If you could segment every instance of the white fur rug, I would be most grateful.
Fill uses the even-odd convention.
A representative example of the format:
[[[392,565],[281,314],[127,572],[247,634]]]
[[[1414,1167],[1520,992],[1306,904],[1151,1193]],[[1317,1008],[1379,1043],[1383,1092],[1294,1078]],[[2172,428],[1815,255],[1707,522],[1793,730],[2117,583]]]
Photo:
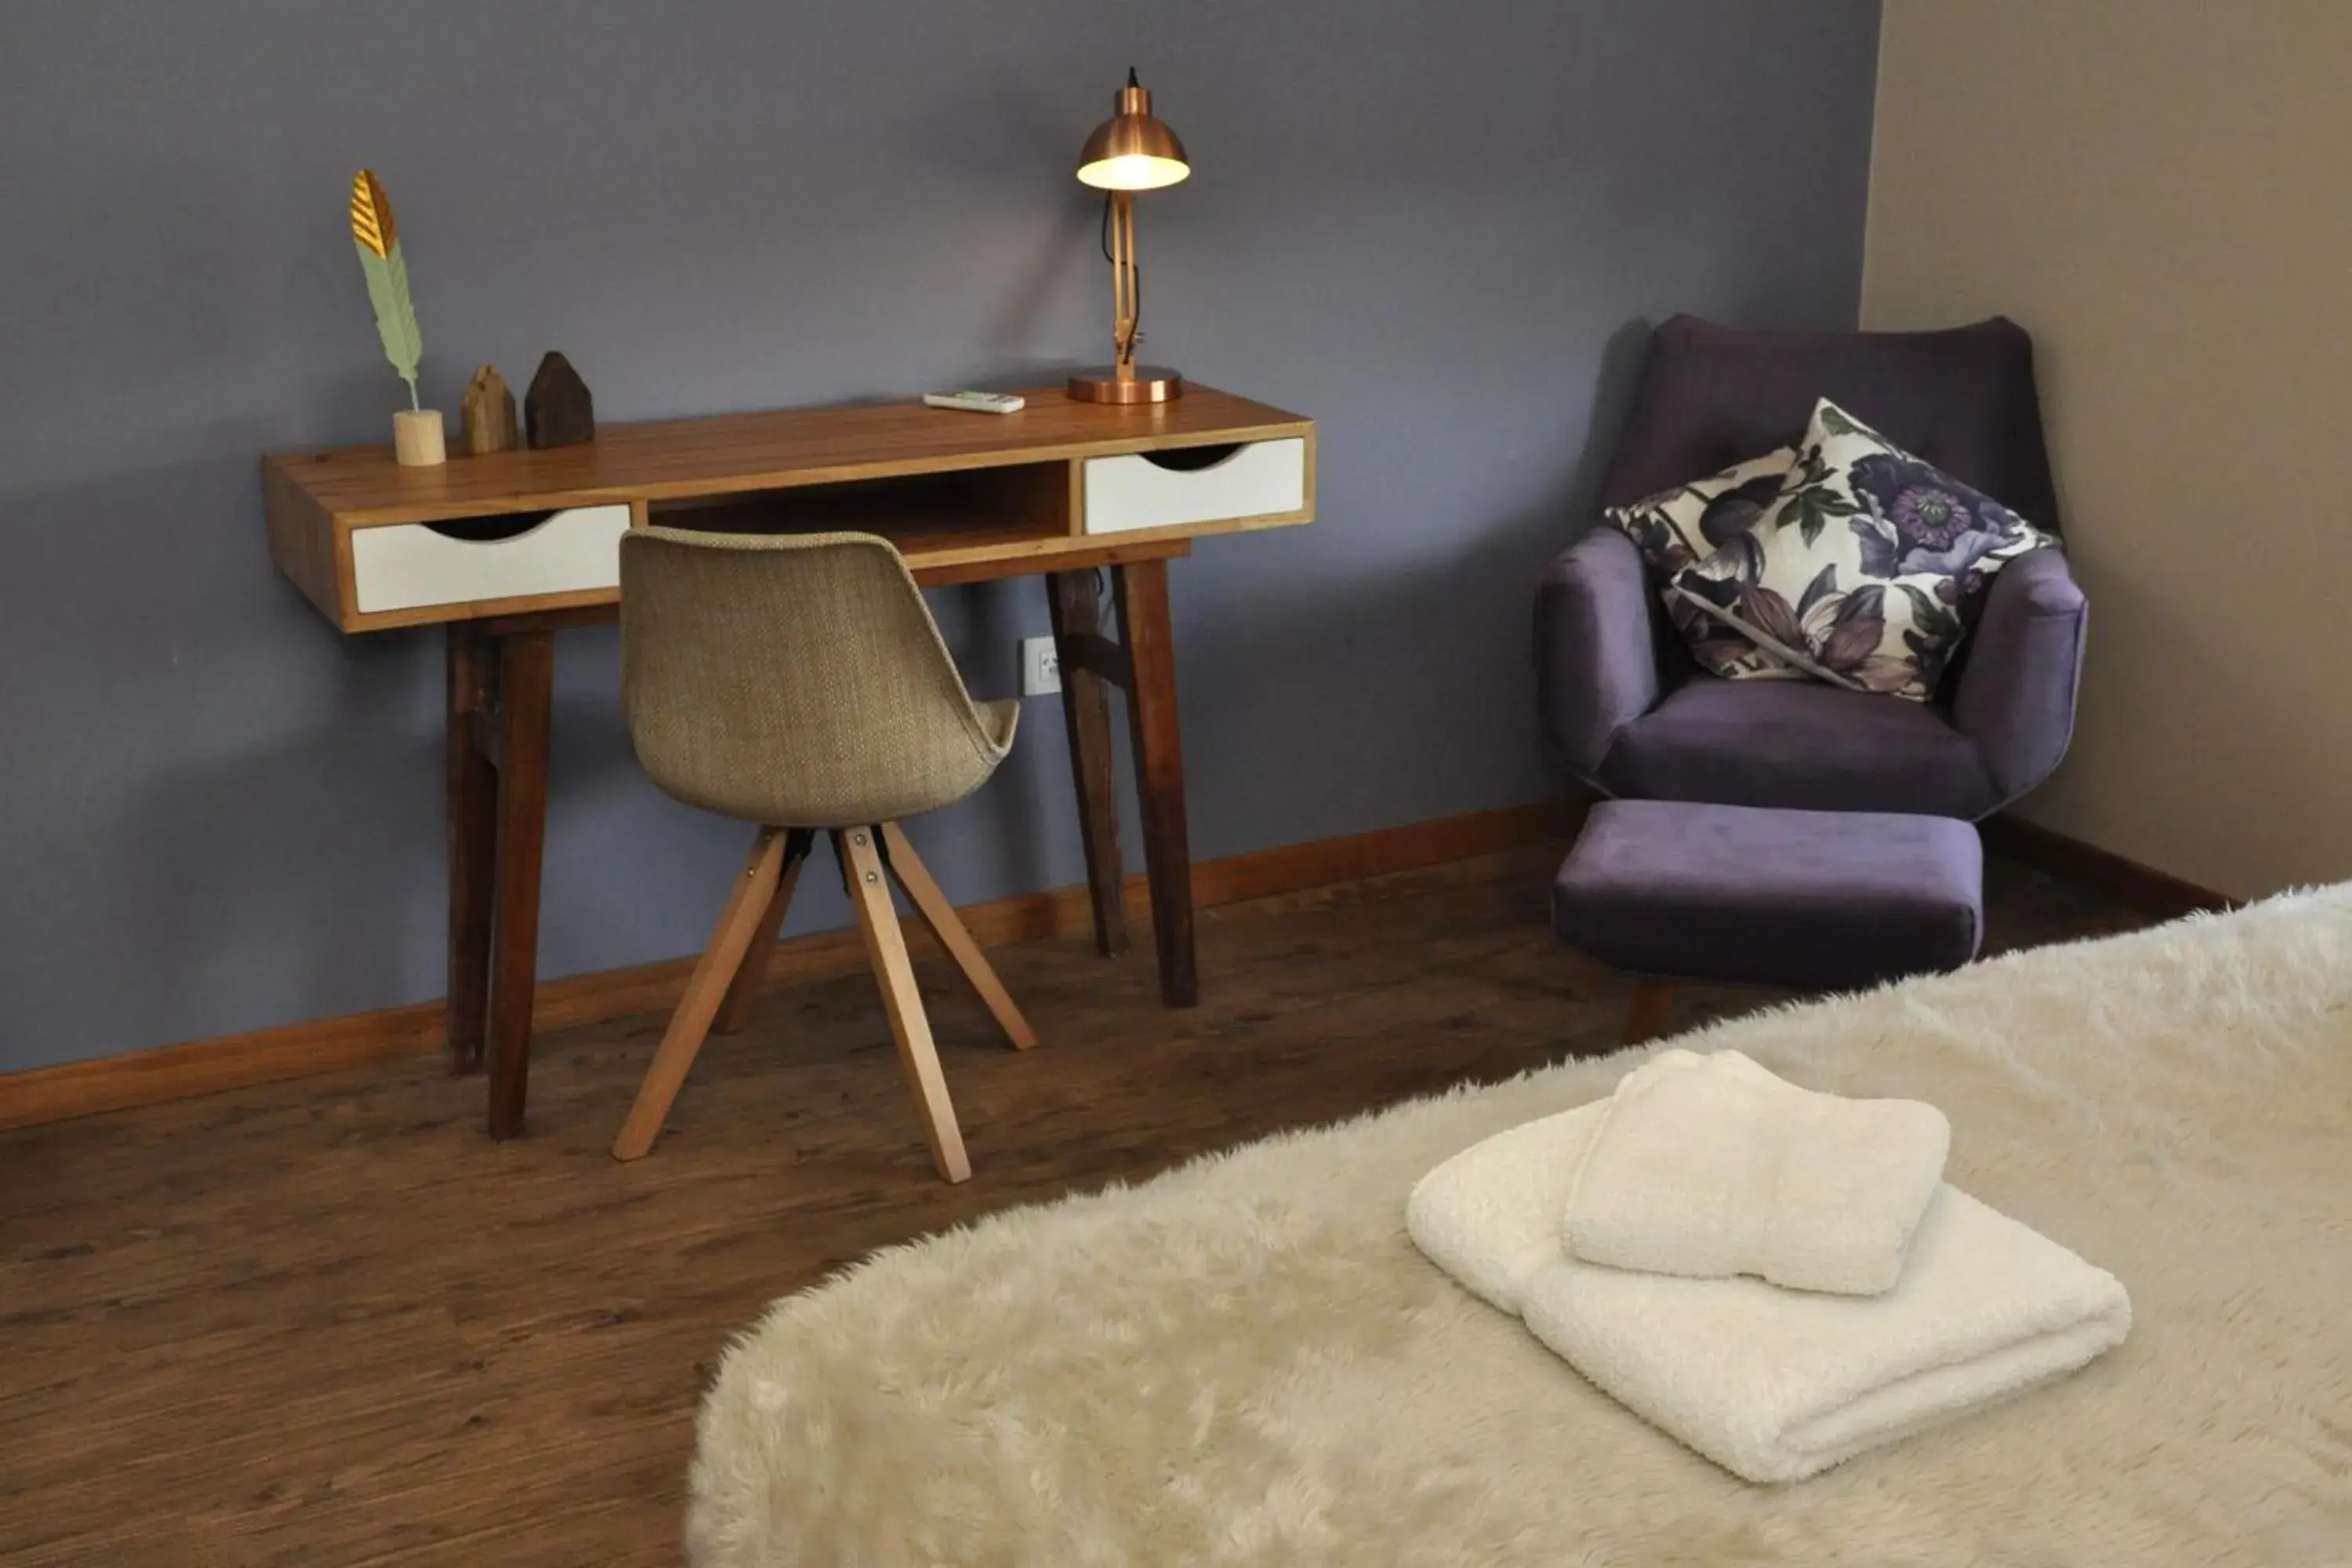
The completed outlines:
[[[2352,1544],[2352,886],[2098,942],[2044,949],[1861,996],[1736,1021],[1688,1038],[1741,1049],[1798,1082],[1845,1093],[1930,1099],[1954,1123],[1950,1180],[2120,1276],[2134,1295],[2137,1328],[2124,1346],[2067,1381],[1781,1489],[1740,1483],[1610,1401],[1507,1319],[1444,1280],[1403,1235],[1403,1197],[1423,1171],[1492,1131],[1603,1095],[1635,1056],[1579,1064],[1234,1151],[1134,1188],[1012,1214],[877,1257],[826,1287],[781,1301],[730,1353],[702,1414],[688,1531],[692,1557],[710,1568],[908,1564],[2347,1564]]]

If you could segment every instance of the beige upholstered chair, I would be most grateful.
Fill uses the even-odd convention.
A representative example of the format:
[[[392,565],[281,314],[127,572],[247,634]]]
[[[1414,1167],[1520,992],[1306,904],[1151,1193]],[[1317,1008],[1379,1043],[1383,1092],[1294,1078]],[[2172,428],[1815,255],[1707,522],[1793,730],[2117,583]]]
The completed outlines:
[[[636,755],[664,791],[698,806],[761,825],[750,858],[666,1033],[613,1152],[629,1161],[648,1152],[709,1029],[740,1026],[817,830],[829,832],[936,1163],[949,1181],[964,1181],[971,1171],[885,877],[893,876],[1014,1046],[1034,1047],[1036,1037],[896,824],[900,818],[944,806],[979,788],[1010,751],[1018,716],[1017,702],[973,703],[903,562],[887,540],[860,533],[748,535],[650,528],[631,531],[621,543],[624,705]]]

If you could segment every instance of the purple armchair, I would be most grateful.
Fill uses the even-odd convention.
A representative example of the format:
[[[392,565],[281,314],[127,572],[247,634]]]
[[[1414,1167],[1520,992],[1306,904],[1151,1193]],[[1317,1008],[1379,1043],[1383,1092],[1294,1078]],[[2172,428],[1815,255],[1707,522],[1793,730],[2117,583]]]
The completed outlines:
[[[2088,606],[2062,551],[2033,552],[1994,577],[1979,616],[1935,701],[1923,704],[1807,681],[1726,681],[1702,671],[1667,622],[1633,543],[1607,526],[1595,528],[1551,563],[1538,590],[1534,642],[1542,721],[1558,763],[1602,795],[1802,809],[1905,813],[1979,820],[2036,786],[2056,768],[2071,739]],[[2054,532],[2059,522],[2026,332],[2005,318],[1937,332],[1818,334],[1734,331],[1683,315],[1655,329],[1600,504],[1622,505],[1797,439],[1817,398],[1828,395],[1899,444]]]

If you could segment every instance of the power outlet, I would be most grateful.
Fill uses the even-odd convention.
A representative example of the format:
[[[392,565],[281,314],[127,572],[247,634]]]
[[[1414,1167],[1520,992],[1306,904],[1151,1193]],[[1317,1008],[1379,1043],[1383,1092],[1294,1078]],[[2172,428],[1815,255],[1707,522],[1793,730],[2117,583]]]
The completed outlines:
[[[1050,636],[1024,638],[1022,642],[1022,693],[1024,697],[1052,694],[1061,691],[1058,651],[1054,638]]]

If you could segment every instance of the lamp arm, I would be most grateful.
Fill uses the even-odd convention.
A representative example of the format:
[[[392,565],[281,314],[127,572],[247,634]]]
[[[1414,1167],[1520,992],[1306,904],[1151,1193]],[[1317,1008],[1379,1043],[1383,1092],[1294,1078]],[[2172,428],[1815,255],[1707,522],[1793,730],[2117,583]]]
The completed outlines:
[[[1121,190],[1110,192],[1107,215],[1108,242],[1106,248],[1113,268],[1114,371],[1120,380],[1132,379],[1135,346],[1139,337],[1139,272],[1135,260],[1133,199],[1131,194]]]

